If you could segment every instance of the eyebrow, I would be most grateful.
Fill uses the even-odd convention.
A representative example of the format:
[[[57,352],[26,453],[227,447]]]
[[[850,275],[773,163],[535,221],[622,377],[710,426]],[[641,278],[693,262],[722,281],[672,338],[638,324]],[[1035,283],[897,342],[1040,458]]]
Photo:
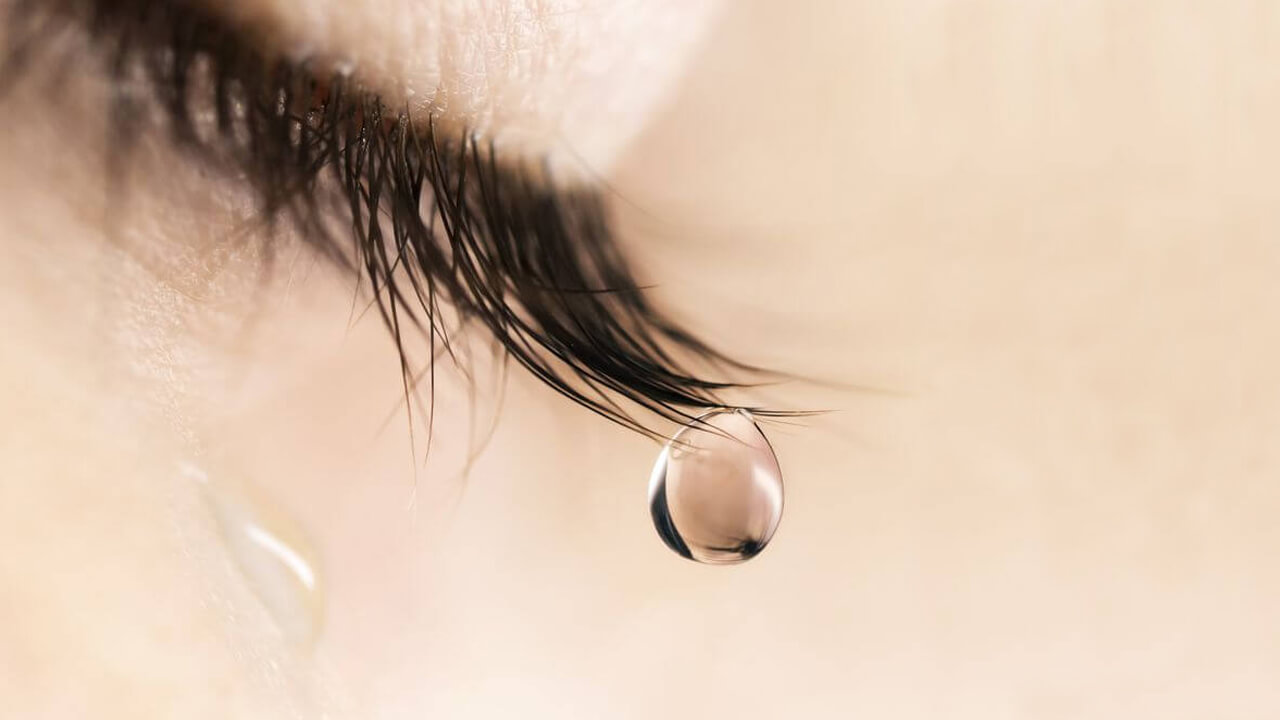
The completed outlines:
[[[560,394],[614,423],[656,438],[652,417],[683,423],[709,409],[729,407],[719,397],[739,382],[706,378],[688,368],[693,364],[727,376],[762,372],[723,355],[676,323],[646,298],[612,232],[604,195],[597,186],[559,184],[539,158],[505,158],[465,128],[445,128],[435,117],[412,118],[360,83],[358,72],[341,72],[318,61],[290,59],[270,48],[256,29],[235,24],[202,4],[186,0],[17,0],[8,22],[9,42],[0,70],[0,91],[25,72],[48,38],[70,26],[92,38],[89,46],[120,89],[139,82],[149,89],[146,101],[119,89],[109,109],[118,157],[149,128],[142,105],[154,105],[176,146],[201,160],[242,173],[254,186],[264,217],[289,223],[309,246],[366,284],[380,317],[395,338],[406,397],[415,396],[422,382],[433,388],[435,359],[446,355],[459,362],[451,337],[465,326],[482,326],[507,356]],[[424,333],[431,355],[424,368],[416,368],[405,343],[409,331]]]

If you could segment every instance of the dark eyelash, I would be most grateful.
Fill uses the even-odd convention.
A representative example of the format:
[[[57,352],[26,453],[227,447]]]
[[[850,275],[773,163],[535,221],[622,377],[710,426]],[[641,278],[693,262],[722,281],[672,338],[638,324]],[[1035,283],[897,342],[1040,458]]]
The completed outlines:
[[[173,137],[187,151],[242,170],[255,186],[267,217],[289,220],[306,241],[341,266],[364,274],[382,319],[396,339],[406,396],[413,396],[420,381],[406,350],[405,334],[410,328],[426,333],[433,367],[437,351],[454,356],[449,336],[465,323],[482,325],[509,356],[563,396],[620,425],[657,437],[633,410],[641,408],[669,421],[686,422],[705,409],[725,407],[718,394],[738,384],[704,379],[678,357],[728,372],[759,372],[717,352],[673,322],[645,298],[612,235],[603,198],[594,188],[557,189],[545,166],[500,162],[492,148],[466,132],[448,133],[430,120],[420,127],[346,74],[318,75],[307,66],[263,51],[246,33],[193,2],[144,0],[18,0],[9,20],[9,44],[0,75],[0,89],[14,81],[44,37],[55,35],[63,18],[84,20],[118,85],[131,78],[145,79]],[[118,93],[111,112],[120,142],[139,135],[142,113],[134,98]],[[460,323],[447,329],[441,310],[446,304]]]

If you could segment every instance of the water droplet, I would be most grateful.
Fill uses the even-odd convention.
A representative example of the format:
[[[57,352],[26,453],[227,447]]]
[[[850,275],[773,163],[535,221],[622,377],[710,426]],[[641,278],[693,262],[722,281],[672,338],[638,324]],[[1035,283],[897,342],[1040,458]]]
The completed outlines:
[[[712,564],[732,564],[746,561],[761,552],[771,539],[781,519],[783,507],[783,486],[779,464],[770,444],[750,414],[743,410],[710,412],[684,428],[669,441],[658,458],[651,477],[649,493],[651,515],[660,537],[675,553],[695,561]]]
[[[317,636],[324,617],[324,590],[317,555],[296,522],[254,487],[228,479],[213,480],[196,466],[184,465],[181,470],[183,474],[199,483],[203,488],[226,546],[255,593],[288,639],[302,647],[311,647]]]

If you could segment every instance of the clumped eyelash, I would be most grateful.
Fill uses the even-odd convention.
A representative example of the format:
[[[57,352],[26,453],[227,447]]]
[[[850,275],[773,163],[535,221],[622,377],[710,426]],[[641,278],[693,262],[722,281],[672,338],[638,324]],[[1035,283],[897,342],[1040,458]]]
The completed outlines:
[[[0,70],[0,90],[20,74],[45,34],[56,34],[63,20],[75,19],[89,30],[118,86],[135,77],[144,80],[174,139],[184,150],[237,167],[253,183],[266,217],[290,222],[306,242],[368,284],[376,309],[395,339],[407,399],[425,378],[431,392],[437,356],[454,356],[450,338],[460,324],[481,325],[508,356],[561,395],[611,421],[655,438],[660,436],[635,410],[684,424],[707,409],[726,407],[719,395],[739,384],[700,377],[683,358],[730,373],[760,373],[718,352],[676,324],[645,297],[612,234],[603,196],[594,188],[557,189],[547,167],[498,161],[492,146],[465,132],[448,133],[430,119],[418,124],[345,73],[325,73],[270,52],[249,34],[191,0],[17,0],[10,12],[8,45]],[[114,137],[122,143],[137,136],[142,114],[135,97],[117,93],[111,109]],[[426,373],[415,371],[405,343],[409,331],[424,332],[431,355]],[[458,322],[451,330],[443,320],[446,305]]]

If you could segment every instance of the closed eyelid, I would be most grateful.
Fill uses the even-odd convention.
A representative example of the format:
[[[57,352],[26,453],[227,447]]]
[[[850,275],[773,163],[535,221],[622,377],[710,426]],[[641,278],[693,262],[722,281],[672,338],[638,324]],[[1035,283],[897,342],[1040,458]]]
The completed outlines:
[[[636,410],[682,423],[704,408],[725,407],[719,393],[735,385],[689,371],[682,357],[732,373],[752,370],[721,355],[676,324],[642,293],[611,231],[605,199],[599,189],[580,183],[563,186],[542,162],[502,155],[491,142],[469,129],[413,116],[364,84],[358,74],[323,69],[318,62],[299,63],[261,44],[257,37],[194,4],[125,0],[66,0],[52,5],[57,18],[85,21],[117,84],[141,81],[175,142],[197,159],[240,171],[253,184],[265,214],[288,221],[308,245],[361,277],[398,348],[406,395],[414,395],[426,374],[406,349],[408,333],[421,332],[435,355],[451,355],[451,337],[462,324],[483,327],[513,360],[563,396],[610,420],[645,434],[657,434]],[[120,140],[157,129],[118,109],[110,115],[125,118],[114,130]],[[444,306],[461,322],[446,324]],[[27,2],[17,12],[41,12]]]
[[[722,0],[651,0],[642,4],[623,0],[493,0],[382,0],[378,2],[350,2],[346,0],[223,0],[208,6],[227,18],[263,34],[281,54],[296,61],[317,56],[359,71],[364,84],[416,118],[430,116],[463,125],[493,141],[505,151],[535,156],[555,166],[558,177],[585,177],[606,170],[669,88]]]

